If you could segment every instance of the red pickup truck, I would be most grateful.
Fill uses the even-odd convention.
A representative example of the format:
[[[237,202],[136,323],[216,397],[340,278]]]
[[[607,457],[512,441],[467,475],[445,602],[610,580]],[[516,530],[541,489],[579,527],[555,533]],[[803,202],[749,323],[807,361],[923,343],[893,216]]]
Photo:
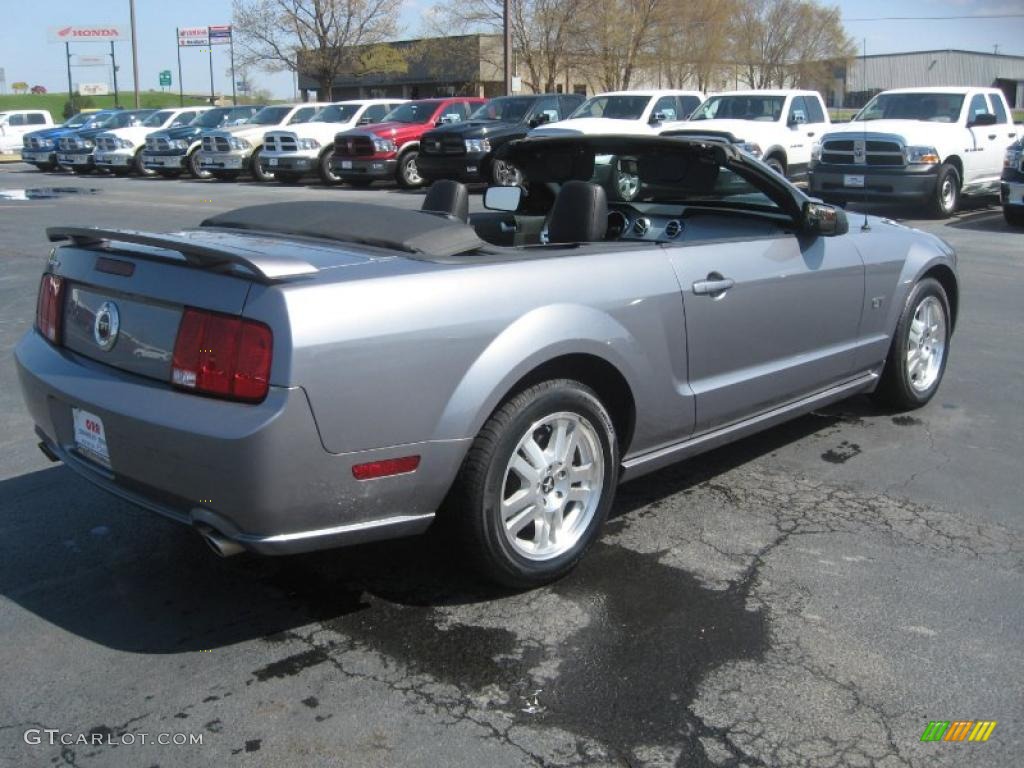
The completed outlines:
[[[416,166],[420,138],[427,131],[436,126],[464,121],[478,107],[487,101],[482,98],[464,97],[425,99],[406,102],[393,109],[380,123],[339,133],[335,136],[332,169],[341,180],[355,186],[367,186],[376,180],[395,180],[401,187],[409,189],[422,186],[424,182]]]

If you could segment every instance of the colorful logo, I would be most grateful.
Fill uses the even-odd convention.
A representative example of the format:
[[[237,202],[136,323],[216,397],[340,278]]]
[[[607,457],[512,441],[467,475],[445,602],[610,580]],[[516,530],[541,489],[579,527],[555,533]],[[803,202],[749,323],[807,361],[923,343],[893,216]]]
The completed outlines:
[[[988,741],[998,721],[930,721],[919,739],[923,742],[935,742],[939,741],[956,742],[964,741],[981,742]]]

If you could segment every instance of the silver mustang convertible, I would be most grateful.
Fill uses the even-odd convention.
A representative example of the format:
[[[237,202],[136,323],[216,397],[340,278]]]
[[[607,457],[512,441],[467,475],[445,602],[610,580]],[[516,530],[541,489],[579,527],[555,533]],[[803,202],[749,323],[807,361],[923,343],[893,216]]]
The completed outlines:
[[[931,400],[943,376],[959,298],[955,254],[942,240],[880,218],[848,220],[843,211],[810,199],[760,162],[723,143],[666,137],[569,136],[524,139],[502,147],[502,158],[522,171],[523,186],[488,189],[485,212],[469,215],[467,189],[456,182],[436,182],[419,212],[344,202],[293,202],[240,209],[208,219],[195,229],[163,234],[69,226],[48,230],[56,247],[40,283],[36,324],[15,349],[21,385],[44,452],[114,494],[195,527],[218,552],[291,553],[423,532],[438,514],[450,515],[467,553],[491,579],[513,586],[538,585],[567,573],[598,535],[619,483],[857,393],[874,392],[895,407],[916,408]]]

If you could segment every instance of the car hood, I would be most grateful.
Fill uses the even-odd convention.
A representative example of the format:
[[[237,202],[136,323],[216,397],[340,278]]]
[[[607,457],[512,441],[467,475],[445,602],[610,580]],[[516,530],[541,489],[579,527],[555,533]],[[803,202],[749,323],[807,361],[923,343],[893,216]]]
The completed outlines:
[[[284,128],[282,124],[265,125],[243,124],[205,131],[203,135],[217,135],[225,137],[229,136],[233,136],[246,139],[256,138],[261,139],[264,134],[270,131]]]
[[[64,136],[74,136],[78,138],[93,139],[97,136],[104,133],[109,133],[111,129],[101,128],[94,128],[92,129],[68,131]]]
[[[840,135],[887,134],[902,138],[907,144],[934,145],[936,134],[943,135],[956,133],[964,129],[957,123],[946,123],[929,121],[907,120],[897,120],[881,120],[859,121],[832,127],[825,134],[831,136]]]
[[[143,142],[146,136],[151,133],[158,131],[162,131],[163,129],[156,127],[128,126],[104,131],[102,133],[118,137],[118,138],[130,140],[137,144]]]
[[[275,128],[272,132],[291,134],[298,138],[307,138],[316,139],[322,142],[331,140],[335,134],[348,131],[357,126],[355,120],[343,122],[309,122]],[[367,129],[372,126],[362,126]]]
[[[464,138],[473,138],[496,137],[517,134],[524,135],[528,129],[527,123],[521,121],[479,120],[464,122],[440,126],[428,131],[431,136],[459,135]]]
[[[80,128],[70,128],[59,126],[38,130],[25,134],[25,138],[32,137],[39,139],[47,138],[52,139],[58,139],[63,136],[76,132]]]
[[[578,118],[574,119],[558,121],[540,126],[530,131],[530,135],[584,134],[589,135],[622,134],[652,134],[656,133],[655,127],[641,120],[633,120],[606,118]],[[664,126],[657,126],[658,130],[662,130]]]
[[[179,139],[185,139],[198,138],[204,129],[199,127],[185,125],[177,127],[159,130],[160,135],[172,140]],[[215,130],[213,129],[205,129],[207,130]]]
[[[697,133],[701,132],[731,134],[738,142],[748,140],[753,136],[766,131],[779,130],[780,124],[773,121],[761,121],[734,119],[708,119],[706,120],[692,120],[684,121],[674,124],[673,129],[691,131]]]
[[[411,124],[396,122],[386,122],[359,127],[358,133],[370,134],[385,138],[401,140],[419,136],[433,127],[432,123]]]

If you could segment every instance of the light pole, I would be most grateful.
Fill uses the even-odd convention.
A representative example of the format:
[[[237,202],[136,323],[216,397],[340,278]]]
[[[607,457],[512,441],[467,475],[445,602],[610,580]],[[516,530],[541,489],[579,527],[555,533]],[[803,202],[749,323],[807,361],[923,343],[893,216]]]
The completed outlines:
[[[510,22],[510,0],[504,0],[503,5],[503,26],[504,68],[504,73],[505,95],[511,95],[512,91],[512,79],[513,75],[512,64],[512,40]]]
[[[135,0],[129,0],[131,33],[133,71],[134,89],[134,106],[137,110],[140,106],[139,74],[138,57],[136,26]]]

